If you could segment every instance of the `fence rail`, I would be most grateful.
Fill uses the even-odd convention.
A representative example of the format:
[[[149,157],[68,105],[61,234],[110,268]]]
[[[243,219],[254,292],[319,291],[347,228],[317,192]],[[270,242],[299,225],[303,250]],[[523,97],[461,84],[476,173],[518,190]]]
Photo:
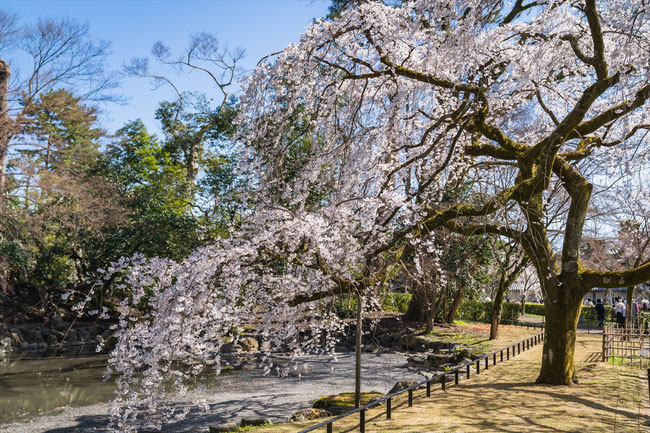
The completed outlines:
[[[465,370],[466,376],[466,380],[470,378],[472,367],[475,366],[476,374],[480,374],[482,362],[486,371],[489,367],[491,357],[493,366],[500,362],[504,362],[526,350],[528,350],[544,340],[544,333],[542,332],[495,351],[487,354],[469,364],[461,365],[451,368],[445,372],[437,374],[423,381],[374,401],[348,412],[329,419],[306,429],[301,430],[297,433],[308,433],[322,428],[326,428],[327,433],[332,433],[335,422],[358,413],[359,415],[359,429],[360,433],[365,433],[366,411],[380,405],[385,402],[386,404],[386,418],[391,420],[394,409],[392,404],[394,399],[401,394],[408,393],[408,407],[413,407],[413,391],[422,387],[426,387],[426,396],[429,397],[431,393],[431,386],[436,383],[441,383],[441,389],[445,391],[447,384],[447,376],[454,375],[454,384],[458,386],[460,370]],[[506,355],[504,359],[504,352]]]
[[[647,330],[633,326],[627,327],[620,327],[617,325],[605,325],[603,329],[602,358],[605,361],[620,362],[621,364],[638,365],[640,367],[650,367],[650,335]]]

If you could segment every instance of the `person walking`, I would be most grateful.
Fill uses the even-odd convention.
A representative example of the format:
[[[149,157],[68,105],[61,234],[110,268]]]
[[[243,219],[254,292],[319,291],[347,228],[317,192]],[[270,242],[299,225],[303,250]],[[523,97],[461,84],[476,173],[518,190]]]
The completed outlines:
[[[615,303],[614,308],[616,315],[616,320],[619,327],[624,327],[625,325],[625,319],[626,307],[622,300],[623,299],[619,297],[618,299],[617,297],[617,302]]]
[[[605,317],[605,309],[604,305],[599,298],[598,300],[597,298],[595,307],[597,319],[599,323],[597,327],[601,327],[604,325]]]

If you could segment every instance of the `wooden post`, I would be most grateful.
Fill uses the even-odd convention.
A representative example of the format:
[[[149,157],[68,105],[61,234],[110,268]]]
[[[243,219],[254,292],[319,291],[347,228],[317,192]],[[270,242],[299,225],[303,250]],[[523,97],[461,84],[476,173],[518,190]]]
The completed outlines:
[[[459,371],[457,368],[455,371],[455,375],[454,379],[455,385],[458,385],[459,383]]]
[[[431,395],[431,381],[429,378],[426,383],[426,397],[430,397]]]
[[[356,339],[355,379],[355,408],[360,407],[361,381],[361,367],[362,337],[363,333],[362,326],[363,304],[363,298],[360,292],[357,293],[357,320]]]
[[[479,374],[480,374],[480,360],[477,360],[476,363],[476,373]]]
[[[442,390],[445,391],[446,389],[446,372],[441,378]]]
[[[386,413],[386,415],[387,419],[391,419],[392,415],[392,398],[389,397],[387,400]]]
[[[413,389],[409,389],[408,392],[408,407],[412,407],[413,405]]]
[[[327,424],[327,433],[333,433],[333,423],[329,423],[331,424]]]
[[[510,358],[510,347],[507,347],[507,360],[511,359]]]
[[[496,358],[496,353],[494,353],[493,356],[493,365],[496,365],[497,361]]]
[[[359,412],[360,414],[360,433],[365,433],[365,409]]]
[[[607,326],[604,326],[603,328],[602,341],[602,360],[603,362],[606,361],[606,344]]]
[[[467,364],[466,369],[466,379],[469,379],[470,377],[470,373],[471,369],[470,364]]]
[[[503,357],[503,350],[500,350],[500,362],[503,362],[504,358]]]
[[[489,356],[486,356],[485,359],[485,369],[488,370],[489,366]]]

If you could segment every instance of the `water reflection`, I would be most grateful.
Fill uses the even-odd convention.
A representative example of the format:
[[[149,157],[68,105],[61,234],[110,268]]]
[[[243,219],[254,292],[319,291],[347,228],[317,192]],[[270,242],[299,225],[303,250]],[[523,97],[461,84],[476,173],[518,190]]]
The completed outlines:
[[[53,414],[60,408],[70,405],[81,406],[108,401],[113,397],[114,383],[110,381],[103,382],[102,378],[107,362],[107,355],[96,355],[72,357],[68,354],[64,356],[37,357],[32,355],[20,356],[12,359],[5,365],[0,366],[0,422],[11,422],[36,415]]]

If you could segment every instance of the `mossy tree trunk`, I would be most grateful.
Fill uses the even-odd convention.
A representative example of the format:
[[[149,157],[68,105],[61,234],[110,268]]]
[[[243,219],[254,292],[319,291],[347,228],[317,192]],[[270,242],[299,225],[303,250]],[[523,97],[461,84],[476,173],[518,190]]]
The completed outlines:
[[[464,295],[465,289],[465,285],[460,285],[462,286],[458,287],[455,295],[454,300],[450,308],[449,313],[447,319],[447,323],[453,323],[455,319],[458,309],[462,301]]]
[[[529,262],[525,256],[516,264],[514,268],[510,270],[506,269],[502,269],[494,300],[491,320],[490,335],[489,339],[492,340],[498,338],[498,333],[505,295],[508,291],[514,282],[528,264]],[[509,254],[507,259],[509,261]]]
[[[574,355],[577,327],[582,305],[582,296],[575,297],[568,293],[558,296],[553,302],[547,302],[545,306],[546,314],[545,331],[541,370],[536,382],[563,385],[569,385],[575,377]],[[562,293],[561,287],[557,287],[553,291]]]

